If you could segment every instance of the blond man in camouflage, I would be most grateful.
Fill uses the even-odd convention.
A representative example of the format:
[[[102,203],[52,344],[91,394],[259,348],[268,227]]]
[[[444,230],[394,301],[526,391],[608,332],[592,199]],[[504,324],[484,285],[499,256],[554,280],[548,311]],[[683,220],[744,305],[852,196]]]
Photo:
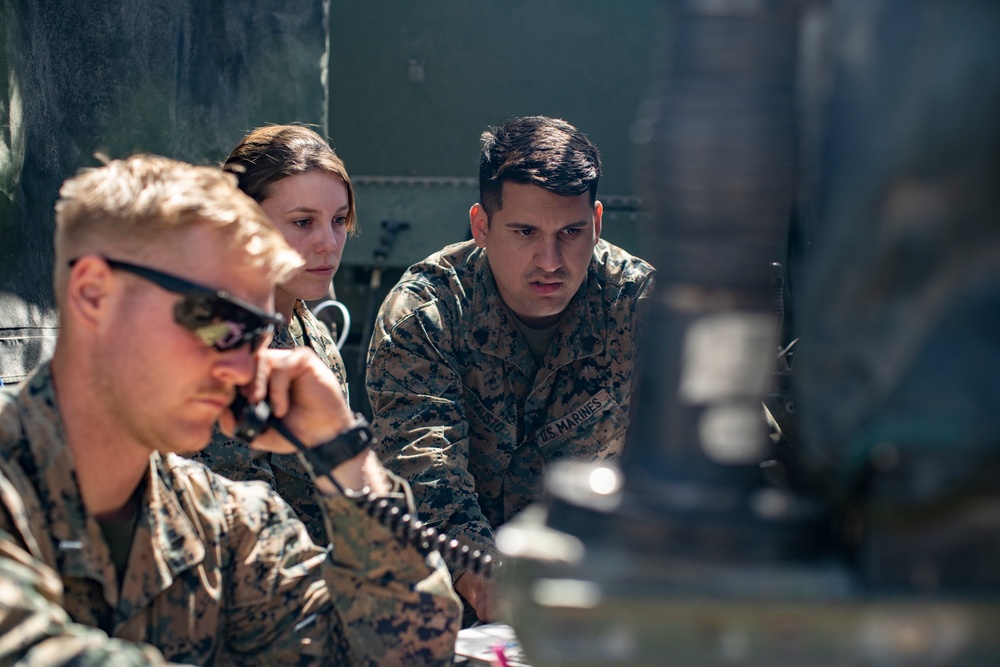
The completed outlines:
[[[378,452],[387,467],[411,482],[422,520],[486,553],[494,554],[494,530],[539,496],[546,462],[563,457],[593,461],[619,455],[628,423],[640,304],[651,284],[652,267],[600,238],[603,208],[595,196],[601,169],[598,150],[580,131],[562,120],[526,116],[484,133],[480,165],[480,201],[469,210],[473,241],[451,245],[410,268],[384,301],[371,343],[367,379]],[[494,586],[475,572],[454,570],[455,588],[483,620],[492,620]]]
[[[330,548],[315,545],[289,507],[266,484],[228,481],[197,463],[175,455],[206,446],[216,420],[228,431],[235,425],[227,406],[240,391],[252,402],[268,396],[275,413],[305,444],[321,454],[358,426],[335,377],[310,349],[268,350],[265,346],[278,319],[274,315],[274,285],[302,263],[257,205],[236,189],[233,178],[216,169],[191,166],[161,158],[136,157],[89,171],[65,183],[57,207],[55,288],[62,326],[55,353],[16,393],[0,395],[0,450],[7,477],[28,506],[26,526],[12,526],[12,510],[0,514],[0,529],[8,535],[33,536],[20,546],[59,574],[65,592],[62,604],[72,620],[123,640],[152,644],[170,661],[203,665],[397,665],[451,663],[460,607],[437,553],[426,557],[368,516],[324,478],[317,478],[316,491],[327,517]],[[343,488],[370,488],[395,503],[406,497],[405,483],[386,474],[370,451],[362,449],[334,469]],[[49,664],[74,661],[78,645],[53,638],[45,654]],[[272,429],[254,440],[253,446],[281,454],[296,450]]]

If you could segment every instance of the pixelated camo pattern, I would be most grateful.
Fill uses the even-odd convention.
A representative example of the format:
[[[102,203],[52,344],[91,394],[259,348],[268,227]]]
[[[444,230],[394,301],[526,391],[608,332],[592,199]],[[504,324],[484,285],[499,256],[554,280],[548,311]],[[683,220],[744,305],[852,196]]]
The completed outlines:
[[[14,664],[24,667],[49,667],[71,664],[75,667],[129,667],[167,665],[166,660],[152,647],[109,638],[105,633],[73,622],[61,606],[62,588],[58,575],[15,543],[14,538],[0,531],[0,665]]]
[[[192,454],[191,458],[205,464],[214,471],[231,479],[243,481],[256,480],[265,482],[278,492],[305,524],[312,539],[319,544],[325,542],[325,525],[320,505],[316,501],[313,494],[314,486],[297,455],[274,454],[252,449],[241,442],[228,437],[216,427],[210,444],[200,452]],[[295,303],[293,315],[289,324],[278,329],[270,345],[274,349],[289,349],[306,344],[330,367],[340,382],[348,399],[348,388],[343,361],[328,327],[314,316],[303,301],[299,300]]]
[[[59,586],[45,572],[46,566],[59,573],[64,593],[61,603],[74,623],[97,628],[116,638],[153,645],[170,661],[201,665],[450,665],[459,622],[459,606],[440,558],[424,558],[342,497],[324,499],[324,510],[330,520],[331,549],[315,546],[289,507],[265,484],[230,481],[191,461],[175,455],[152,455],[128,563],[120,586],[98,522],[86,512],[75,480],[74,463],[65,442],[48,364],[43,364],[18,393],[0,396],[0,461],[4,475],[18,494],[2,493],[5,512],[0,511],[0,537],[22,535],[16,547],[31,548],[36,572],[1,559],[0,586],[8,586],[0,604],[4,632],[0,639],[0,663],[34,645],[46,647],[39,664],[117,664],[86,662],[88,650],[101,648],[99,632],[83,647],[77,629],[56,607]],[[403,482],[395,477],[394,502],[405,502]],[[23,508],[10,499],[23,498]]]
[[[411,483],[422,519],[488,553],[494,553],[494,530],[540,496],[545,465],[562,457],[590,461],[618,456],[623,446],[632,391],[641,306],[652,285],[653,267],[603,240],[597,244],[586,280],[571,302],[542,364],[538,365],[500,297],[484,251],[472,241],[451,245],[408,270],[383,302],[369,350],[367,382],[378,452],[385,466]]]

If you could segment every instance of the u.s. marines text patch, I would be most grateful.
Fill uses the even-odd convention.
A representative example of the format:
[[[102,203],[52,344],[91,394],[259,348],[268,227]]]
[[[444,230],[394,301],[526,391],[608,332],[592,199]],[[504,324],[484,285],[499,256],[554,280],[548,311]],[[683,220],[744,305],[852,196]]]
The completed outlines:
[[[613,399],[606,390],[602,390],[596,394],[566,416],[549,423],[540,428],[538,432],[539,443],[543,445],[564,434],[573,430],[604,410]]]

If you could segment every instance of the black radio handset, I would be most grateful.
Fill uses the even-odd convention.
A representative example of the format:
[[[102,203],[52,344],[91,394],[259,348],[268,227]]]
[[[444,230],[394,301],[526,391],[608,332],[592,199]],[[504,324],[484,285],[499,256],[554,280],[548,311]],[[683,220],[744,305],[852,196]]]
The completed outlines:
[[[341,494],[355,501],[359,507],[375,518],[399,537],[409,542],[426,555],[437,550],[451,569],[468,570],[489,578],[495,565],[490,555],[474,551],[421,522],[386,499],[369,492],[356,492],[344,489],[334,477],[330,468],[295,436],[280,419],[274,418],[266,400],[251,405],[238,391],[236,397],[229,407],[237,421],[233,436],[247,444],[272,426],[299,450],[309,461],[317,474],[327,478]]]
[[[271,426],[271,412],[269,404],[265,401],[261,401],[255,404],[250,404],[242,394],[237,392],[236,397],[230,405],[230,409],[234,416],[236,421],[234,432],[234,437],[247,444]]]

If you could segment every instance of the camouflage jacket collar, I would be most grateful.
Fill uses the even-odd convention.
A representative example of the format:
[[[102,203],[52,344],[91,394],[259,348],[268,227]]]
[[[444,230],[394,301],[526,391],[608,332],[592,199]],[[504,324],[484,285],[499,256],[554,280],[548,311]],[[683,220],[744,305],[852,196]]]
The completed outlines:
[[[270,343],[269,347],[273,349],[292,349],[298,345],[295,338],[296,335],[301,335],[301,331],[296,322],[300,301],[296,300],[290,320],[278,326]]]
[[[28,380],[18,397],[19,411],[26,438],[26,455],[21,462],[38,494],[47,525],[43,534],[51,536],[58,571],[66,578],[90,579],[101,583],[106,603],[127,619],[130,610],[140,610],[153,598],[168,587],[177,575],[201,562],[205,555],[205,547],[193,525],[182,509],[173,488],[172,476],[159,455],[153,452],[143,485],[139,513],[125,574],[120,592],[114,566],[99,523],[85,508],[76,480],[75,465],[65,438],[50,369],[47,362]]]
[[[475,262],[472,305],[473,320],[475,324],[471,340],[483,352],[512,362],[528,377],[534,376],[537,371],[546,371],[546,375],[575,361],[600,354],[604,348],[604,338],[600,315],[601,289],[594,267],[596,251],[586,278],[570,302],[558,329],[553,338],[542,368],[538,369],[524,338],[513,320],[513,315],[500,296],[485,252],[480,251],[472,253],[470,260]]]
[[[294,304],[292,317],[289,322],[279,327],[276,331],[270,347],[276,349],[292,349],[300,345],[310,346],[320,357],[327,366],[331,366],[330,348],[334,344],[315,316],[304,301],[299,299]]]

